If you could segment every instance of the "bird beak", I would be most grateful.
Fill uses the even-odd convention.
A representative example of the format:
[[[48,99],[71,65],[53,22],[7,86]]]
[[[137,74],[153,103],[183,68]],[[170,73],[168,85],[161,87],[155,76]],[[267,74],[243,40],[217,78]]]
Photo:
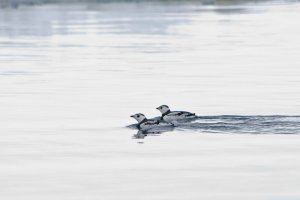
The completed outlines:
[[[134,115],[129,116],[132,117],[134,117]]]
[[[155,108],[158,109],[159,109],[159,107]]]

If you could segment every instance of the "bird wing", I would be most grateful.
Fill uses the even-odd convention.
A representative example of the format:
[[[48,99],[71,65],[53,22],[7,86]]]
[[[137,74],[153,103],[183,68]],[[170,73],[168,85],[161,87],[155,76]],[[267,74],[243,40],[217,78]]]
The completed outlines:
[[[186,111],[174,111],[168,114],[167,115],[167,116],[172,117],[186,117],[195,116],[195,113],[191,113]]]
[[[145,122],[144,125],[158,125],[159,123],[159,121],[157,120],[149,120]]]

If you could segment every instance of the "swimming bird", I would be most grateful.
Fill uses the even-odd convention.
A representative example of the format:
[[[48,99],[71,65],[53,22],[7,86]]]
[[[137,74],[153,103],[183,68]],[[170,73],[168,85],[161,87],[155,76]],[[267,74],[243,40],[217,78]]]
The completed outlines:
[[[185,111],[171,111],[170,108],[166,105],[162,105],[156,108],[157,109],[162,113],[161,119],[167,122],[172,123],[175,121],[189,121],[197,118],[197,116],[193,113]]]
[[[171,123],[166,122],[157,120],[155,119],[147,119],[144,114],[140,113],[138,113],[130,116],[138,121],[137,128],[140,130],[144,130],[142,131],[153,129],[168,127],[172,127],[175,126]]]

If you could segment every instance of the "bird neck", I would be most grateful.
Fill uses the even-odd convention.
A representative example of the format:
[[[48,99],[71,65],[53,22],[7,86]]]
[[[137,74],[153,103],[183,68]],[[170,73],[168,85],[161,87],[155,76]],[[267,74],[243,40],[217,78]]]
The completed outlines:
[[[140,125],[148,120],[147,119],[146,117],[138,123],[137,127],[140,128]]]
[[[162,114],[162,118],[163,117],[171,112],[169,109],[167,112],[166,110],[166,112]]]

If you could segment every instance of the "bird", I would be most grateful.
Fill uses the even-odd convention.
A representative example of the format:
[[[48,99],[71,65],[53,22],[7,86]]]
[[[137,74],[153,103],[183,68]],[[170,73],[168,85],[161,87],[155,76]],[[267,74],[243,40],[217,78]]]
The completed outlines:
[[[156,108],[157,109],[162,113],[161,120],[162,120],[166,122],[172,123],[176,122],[187,121],[193,120],[197,118],[197,116],[193,113],[185,111],[171,111],[169,107],[166,105],[162,105]]]
[[[145,130],[164,128],[172,127],[175,126],[171,123],[166,122],[157,120],[155,119],[147,119],[144,114],[140,113],[139,113],[129,116],[137,120],[138,123],[136,127],[140,130],[147,131]]]

